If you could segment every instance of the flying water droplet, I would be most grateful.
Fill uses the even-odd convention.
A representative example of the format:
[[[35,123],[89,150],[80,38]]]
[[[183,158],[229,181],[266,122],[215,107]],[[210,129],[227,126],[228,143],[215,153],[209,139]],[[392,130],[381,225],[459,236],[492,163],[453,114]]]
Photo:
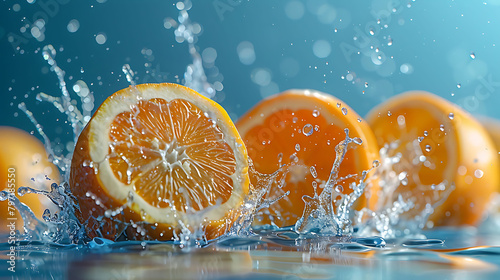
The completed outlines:
[[[470,55],[471,59],[475,59],[476,57],[475,53],[473,52],[471,52]]]
[[[310,168],[310,172],[313,177],[313,178],[317,178],[317,172],[314,166],[311,166]]]
[[[321,113],[317,110],[313,110],[312,114],[314,117],[318,117],[320,114]]]
[[[425,151],[428,152],[432,151],[431,150],[431,146],[430,145],[426,145],[425,147]]]
[[[297,152],[300,151],[300,146],[301,145],[297,144],[295,145],[295,149]]]
[[[453,120],[454,118],[454,113],[449,113],[448,118],[449,116],[449,119]]]
[[[348,111],[347,108],[343,107],[342,106],[341,112],[342,110],[343,115],[347,115]]]
[[[312,125],[311,124],[307,124],[303,126],[302,132],[305,136],[309,136],[313,134],[314,130]]]

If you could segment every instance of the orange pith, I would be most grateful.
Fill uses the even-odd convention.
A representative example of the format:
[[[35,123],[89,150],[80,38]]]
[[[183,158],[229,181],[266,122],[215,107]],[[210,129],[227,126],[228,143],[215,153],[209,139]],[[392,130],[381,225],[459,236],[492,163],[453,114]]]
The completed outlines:
[[[393,165],[396,172],[408,171],[408,182],[406,186],[400,185],[398,193],[411,191],[418,196],[424,196],[429,195],[414,190],[423,186],[435,185],[445,182],[447,187],[454,185],[454,189],[446,201],[435,209],[429,220],[438,226],[476,225],[481,219],[493,191],[499,183],[498,170],[498,161],[493,143],[482,126],[470,115],[451,103],[435,95],[424,92],[417,91],[405,93],[392,98],[372,110],[367,116],[367,121],[371,126],[379,144],[383,145],[398,140],[400,145],[397,151],[402,153],[401,163]],[[412,145],[416,145],[421,150],[416,152]],[[422,210],[425,205],[419,205]]]
[[[90,237],[101,235],[114,239],[123,226],[118,221],[140,225],[128,229],[129,237],[142,239],[146,238],[169,240],[179,222],[191,226],[202,223],[207,227],[207,237],[211,239],[223,233],[232,216],[248,190],[246,151],[237,131],[227,115],[219,105],[187,88],[172,84],[147,84],[128,88],[114,94],[103,103],[79,138],[73,159],[70,185],[81,206],[77,214],[81,222],[89,224],[87,232]],[[109,216],[109,211],[115,211],[110,219],[99,220],[104,215]]]
[[[346,137],[344,129],[348,127],[350,138],[358,137],[362,139],[363,144],[348,151],[340,168],[339,177],[343,177],[353,174],[359,174],[364,170],[368,170],[372,165],[373,160],[377,159],[378,151],[372,132],[366,123],[350,108],[341,101],[329,95],[315,91],[303,90],[292,90],[271,97],[262,101],[239,119],[236,125],[246,145],[249,155],[253,162],[256,171],[263,173],[271,173],[277,170],[279,165],[279,158],[282,158],[281,164],[286,164],[298,159],[297,165],[291,167],[285,179],[286,183],[281,189],[274,185],[271,191],[275,197],[290,191],[289,195],[271,205],[270,209],[272,220],[277,226],[285,226],[294,224],[301,216],[304,208],[303,195],[314,196],[313,180],[317,182],[317,193],[320,194],[323,186],[328,179],[335,157],[335,146]],[[344,193],[352,192],[348,185],[355,179],[348,179],[338,184],[343,185]],[[368,202],[362,197],[358,207],[367,206]],[[375,196],[371,196],[370,204],[374,204]],[[271,221],[265,217],[263,223]],[[318,174],[315,179],[314,172]]]

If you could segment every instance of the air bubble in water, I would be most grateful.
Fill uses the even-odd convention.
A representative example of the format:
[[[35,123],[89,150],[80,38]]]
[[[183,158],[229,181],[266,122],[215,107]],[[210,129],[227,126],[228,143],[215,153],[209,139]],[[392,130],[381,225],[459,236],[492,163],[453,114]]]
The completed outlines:
[[[309,136],[313,134],[314,130],[312,125],[311,124],[307,124],[303,126],[302,132],[305,136]]]

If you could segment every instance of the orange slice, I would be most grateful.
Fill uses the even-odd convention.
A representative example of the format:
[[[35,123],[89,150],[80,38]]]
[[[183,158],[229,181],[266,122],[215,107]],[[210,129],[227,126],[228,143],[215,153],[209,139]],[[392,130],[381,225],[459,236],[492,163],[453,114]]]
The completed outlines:
[[[499,161],[500,161],[500,120],[491,118],[481,117],[480,121],[485,128],[488,132],[490,136],[493,141],[496,148]],[[499,192],[500,194],[500,183],[497,188],[497,192]]]
[[[104,101],[81,134],[76,146],[72,162],[70,181],[71,190],[79,202],[78,219],[86,225],[87,234],[91,237],[102,235],[113,240],[124,228],[123,222],[132,224],[128,229],[129,238],[170,240],[176,227],[181,226],[193,227],[202,223],[206,226],[206,237],[211,239],[223,233],[232,211],[240,205],[248,191],[248,166],[246,150],[234,125],[222,107],[192,90],[176,84],[144,84],[120,90]]]
[[[31,187],[36,189],[48,191],[52,183],[59,183],[59,174],[58,170],[52,163],[48,161],[46,152],[44,146],[37,138],[22,130],[12,127],[0,126],[0,168],[0,190],[13,190],[13,194],[22,202],[26,204],[34,213],[40,219],[45,209],[50,208],[54,209],[53,204],[44,196],[33,194],[26,194],[20,197],[17,193],[18,187]],[[7,224],[14,220],[8,220],[8,218],[16,218],[15,225],[18,230],[23,231],[23,221],[21,216],[17,210],[12,207],[9,208],[7,201],[0,203],[0,217],[1,221],[0,228],[0,232],[4,232],[8,231]]]
[[[410,190],[424,186],[437,185],[445,181],[447,187],[454,183],[454,189],[444,203],[436,208],[429,220],[438,226],[476,225],[481,219],[494,190],[498,187],[499,179],[498,170],[499,164],[495,148],[486,130],[470,115],[458,107],[444,99],[430,93],[419,91],[415,91],[402,94],[392,98],[375,108],[368,114],[367,118],[376,136],[379,146],[399,140],[403,157],[400,164],[396,164],[394,168],[399,172],[404,171],[408,172],[408,182],[406,189]],[[417,142],[422,154],[415,154],[412,147]],[[412,164],[402,165],[416,161]]]
[[[330,95],[312,90],[290,90],[263,100],[238,120],[236,125],[246,145],[250,157],[253,161],[256,171],[263,173],[272,173],[278,169],[278,157],[282,158],[282,164],[290,163],[294,157],[298,157],[298,164],[291,167],[285,179],[286,183],[283,188],[273,187],[271,197],[278,197],[290,190],[289,195],[271,205],[269,219],[265,218],[262,222],[267,223],[271,221],[280,226],[293,225],[303,213],[304,203],[302,199],[303,195],[314,196],[313,180],[317,182],[319,195],[324,184],[328,180],[335,158],[335,146],[347,137],[343,129],[348,128],[350,138],[359,137],[364,143],[348,151],[340,167],[339,176],[343,177],[353,174],[360,174],[364,170],[370,169],[374,160],[378,158],[378,147],[372,132],[367,123],[361,119],[359,115],[341,101]],[[352,193],[349,183],[357,179],[351,178],[340,183],[345,193]],[[362,207],[368,204],[366,198],[362,197],[358,206]],[[374,205],[376,197],[371,195],[370,205]]]

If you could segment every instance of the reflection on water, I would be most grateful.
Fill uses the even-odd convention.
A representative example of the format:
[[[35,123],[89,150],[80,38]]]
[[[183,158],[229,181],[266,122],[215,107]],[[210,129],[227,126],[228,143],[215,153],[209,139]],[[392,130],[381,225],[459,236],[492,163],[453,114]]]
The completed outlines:
[[[229,237],[201,248],[182,249],[171,242],[141,242],[137,241],[115,242],[95,237],[88,245],[63,245],[23,241],[17,246],[18,262],[16,268],[19,278],[31,277],[43,279],[58,278],[85,279],[191,279],[199,278],[210,279],[255,279],[256,277],[268,279],[292,279],[307,278],[320,279],[355,278],[368,275],[373,279],[381,279],[422,278],[439,279],[447,275],[460,275],[459,279],[496,279],[500,265],[500,240],[494,236],[476,234],[472,235],[468,230],[452,230],[458,234],[450,236],[448,231],[425,232],[430,236],[436,236],[441,238],[422,240],[385,240],[381,238],[372,238],[363,240],[338,237],[300,237],[289,228],[276,231],[258,230],[259,235],[244,237]],[[2,260],[6,261],[9,247],[6,242],[0,245]],[[0,276],[11,275],[2,270]]]

